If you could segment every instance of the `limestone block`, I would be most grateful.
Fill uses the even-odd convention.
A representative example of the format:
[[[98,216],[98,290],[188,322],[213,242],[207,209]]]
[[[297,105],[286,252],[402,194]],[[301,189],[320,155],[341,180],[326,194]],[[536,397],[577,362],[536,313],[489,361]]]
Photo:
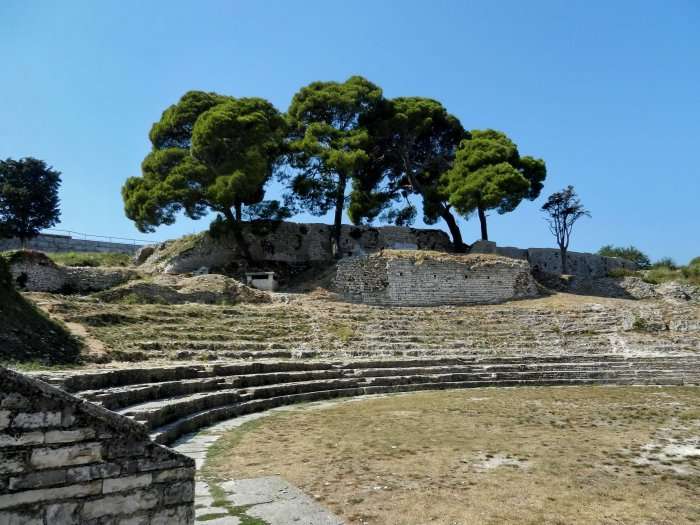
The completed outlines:
[[[61,425],[62,415],[60,411],[54,411],[52,412],[18,413],[14,418],[12,424],[12,428],[25,428],[30,429],[57,426]]]
[[[95,430],[90,428],[79,428],[81,429],[69,430],[58,430],[45,432],[45,443],[47,444],[70,443],[95,438]]]
[[[61,503],[50,505],[46,508],[45,515],[45,520],[47,524],[56,525],[79,525],[78,503]]]
[[[108,478],[103,481],[103,493],[106,494],[116,492],[125,491],[136,488],[141,488],[150,485],[152,481],[152,476],[149,472],[145,474],[115,478]]]
[[[17,435],[5,434],[0,434],[0,447],[10,447],[27,445],[44,444],[44,433],[37,431],[35,432],[22,433]]]
[[[110,463],[101,463],[94,465],[89,465],[67,469],[67,482],[73,482],[90,481],[90,480],[116,476],[120,474],[122,470],[120,464]]]
[[[62,487],[32,490],[0,495],[0,509],[15,507],[22,505],[55,500],[71,498],[76,498],[99,494],[101,490],[101,481],[95,481],[90,483],[70,485]]]
[[[9,481],[9,490],[15,490],[41,488],[65,483],[67,479],[67,474],[66,470],[50,470],[46,471],[30,472],[22,476],[11,477]]]
[[[0,524],[5,525],[44,525],[43,517],[38,509],[33,511],[19,512],[6,512],[0,511]]]
[[[153,517],[151,521],[151,525],[189,525],[193,522],[194,516],[193,508],[190,506],[183,506],[185,505],[158,511]]]
[[[33,450],[30,460],[31,465],[37,468],[52,468],[64,466],[84,464],[100,461],[102,458],[102,444],[98,442],[91,442],[89,443],[79,444],[67,447],[55,448],[42,448]]]
[[[194,501],[194,481],[186,481],[184,482],[174,483],[165,487],[163,494],[163,502],[167,505],[185,503]]]
[[[10,424],[10,418],[11,412],[8,410],[0,410],[0,430],[3,430],[7,428]]]
[[[139,511],[151,509],[158,505],[158,497],[156,493],[146,490],[142,490],[126,495],[118,495],[118,494],[106,496],[99,499],[86,502],[83,507],[81,518],[84,521],[97,518],[104,516],[127,515],[135,513]]]
[[[193,479],[195,472],[193,468],[179,468],[177,469],[171,469],[162,471],[154,474],[153,479],[153,483],[158,483],[174,481],[185,479]]]

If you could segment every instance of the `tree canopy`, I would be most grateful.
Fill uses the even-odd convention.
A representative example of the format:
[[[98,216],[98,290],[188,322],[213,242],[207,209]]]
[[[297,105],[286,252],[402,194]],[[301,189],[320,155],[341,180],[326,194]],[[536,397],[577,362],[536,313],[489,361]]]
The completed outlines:
[[[346,193],[348,182],[356,178],[369,158],[367,153],[368,135],[365,124],[368,116],[375,112],[382,99],[382,89],[360,76],[354,76],[343,82],[313,82],[295,94],[288,111],[289,133],[289,163],[292,171],[288,201],[316,215],[323,215],[334,210],[334,238],[337,248],[339,244],[343,210],[346,203]]]
[[[154,147],[141,164],[142,176],[128,178],[122,189],[126,215],[135,222],[139,231],[152,232],[157,225],[174,223],[178,212],[183,211],[189,218],[198,219],[211,210],[219,213],[234,223],[242,219],[244,205],[257,205],[264,199],[264,186],[270,178],[282,152],[286,130],[284,118],[268,101],[258,98],[243,98],[237,99],[216,94],[192,91],[184,95],[178,103],[165,110],[160,121],[154,124],[149,136]]]
[[[651,267],[651,260],[647,255],[637,248],[633,246],[625,247],[619,247],[611,245],[605,245],[598,250],[598,255],[610,257],[619,257],[634,262],[639,269],[647,269]]]
[[[539,196],[546,176],[546,168],[543,160],[527,156],[521,157],[517,147],[504,133],[490,129],[471,131],[471,138],[463,140],[458,148],[453,166],[442,177],[443,190],[449,201],[460,214],[468,216],[477,211],[480,221],[482,239],[488,240],[488,233],[486,221],[486,210],[495,209],[501,214],[513,211],[523,199],[533,200]]]
[[[350,219],[357,223],[365,219],[372,220],[384,211],[383,219],[398,225],[410,225],[418,213],[410,198],[411,194],[422,197],[424,221],[430,225],[442,218],[449,227],[455,247],[459,250],[463,245],[461,234],[446,198],[439,185],[440,177],[451,166],[457,146],[466,135],[461,123],[438,102],[432,99],[417,97],[399,97],[385,102],[368,123],[370,135],[371,153],[369,161],[366,165],[366,174],[354,185],[349,211]]]
[[[60,173],[47,166],[45,162],[34,158],[29,157],[18,160],[7,159],[0,162],[0,237],[18,237],[23,245],[28,240],[38,235],[42,229],[49,228],[58,223],[60,215],[58,191],[61,182]]]

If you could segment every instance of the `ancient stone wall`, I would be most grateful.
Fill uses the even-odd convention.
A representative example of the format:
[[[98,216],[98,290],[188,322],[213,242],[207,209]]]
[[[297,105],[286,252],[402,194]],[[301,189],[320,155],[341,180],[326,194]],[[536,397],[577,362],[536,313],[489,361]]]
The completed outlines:
[[[194,462],[189,458],[150,441],[143,426],[91,403],[79,399],[42,382],[0,367],[0,523],[16,525],[110,525],[119,523],[183,525],[193,523]]]
[[[339,262],[335,282],[335,289],[348,300],[369,304],[392,306],[419,306],[497,303],[514,299],[537,296],[537,288],[526,261],[489,255],[450,255],[438,253],[400,252],[388,251],[366,256],[360,256],[343,259]]]
[[[490,241],[478,240],[470,247],[469,254],[493,254],[529,261],[532,271],[557,275],[562,275],[562,267],[559,249],[543,248],[535,248],[523,249],[512,247],[501,247]],[[581,279],[594,279],[607,277],[612,270],[620,269],[637,270],[636,265],[632,262],[621,258],[600,256],[595,254],[576,252],[568,252],[567,257],[568,268],[567,273]]]
[[[25,248],[30,250],[34,250],[46,252],[104,252],[127,253],[131,254],[136,252],[142,245],[103,241],[83,239],[77,239],[67,235],[41,234],[28,242]],[[0,242],[0,251],[4,251],[17,250],[22,248],[21,243],[18,239],[2,239]]]
[[[325,224],[304,224],[283,222],[273,226],[245,224],[242,231],[252,260],[294,264],[329,262],[334,259],[332,244],[332,226]],[[145,271],[159,271],[167,273],[187,273],[195,271],[202,267],[213,268],[222,268],[241,258],[243,254],[235,239],[229,238],[213,240],[208,234],[202,234],[188,242],[175,241],[159,244],[143,265]],[[358,227],[343,225],[342,230],[340,249],[343,256],[359,255],[389,248],[450,251],[450,241],[446,233],[440,230],[426,230],[389,226],[378,228],[364,226]]]
[[[18,288],[30,291],[49,292],[65,291],[70,292],[88,292],[108,289],[138,277],[138,272],[122,268],[80,267],[65,267],[56,264],[43,254],[39,252],[29,252],[13,258],[10,265],[10,272]]]

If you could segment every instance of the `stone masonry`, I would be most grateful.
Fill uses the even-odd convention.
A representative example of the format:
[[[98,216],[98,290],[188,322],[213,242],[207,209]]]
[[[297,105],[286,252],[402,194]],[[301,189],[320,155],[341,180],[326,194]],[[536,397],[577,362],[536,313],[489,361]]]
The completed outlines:
[[[0,367],[0,523],[4,525],[120,525],[124,524],[161,525],[185,525],[194,522],[194,460],[151,441],[143,426],[89,402],[79,399],[40,381]]]
[[[16,283],[18,288],[30,291],[45,292],[90,292],[108,289],[124,283],[139,276],[136,271],[123,268],[79,267],[68,267],[57,265],[42,253],[38,252],[28,252],[10,263],[10,271],[13,279]]]
[[[509,300],[537,296],[537,288],[526,261],[490,255],[448,255],[443,253],[387,250],[376,254],[347,258],[339,261],[334,286],[339,293],[351,301],[375,305],[398,306],[460,305],[497,303]]]
[[[48,252],[103,252],[126,253],[131,254],[136,252],[141,246],[137,244],[133,244],[110,242],[85,239],[77,239],[67,235],[41,234],[27,242],[26,249]],[[2,239],[0,242],[0,251],[7,251],[20,249],[22,247],[19,239]]]

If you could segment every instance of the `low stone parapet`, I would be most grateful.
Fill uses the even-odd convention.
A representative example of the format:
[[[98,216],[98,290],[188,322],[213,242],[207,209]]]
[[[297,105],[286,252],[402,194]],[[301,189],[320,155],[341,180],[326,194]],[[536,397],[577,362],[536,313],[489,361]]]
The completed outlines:
[[[183,525],[193,523],[194,462],[189,458],[151,441],[142,426],[112,412],[70,395],[47,384],[0,367],[0,518],[0,522],[21,525],[50,525],[126,523]]]

